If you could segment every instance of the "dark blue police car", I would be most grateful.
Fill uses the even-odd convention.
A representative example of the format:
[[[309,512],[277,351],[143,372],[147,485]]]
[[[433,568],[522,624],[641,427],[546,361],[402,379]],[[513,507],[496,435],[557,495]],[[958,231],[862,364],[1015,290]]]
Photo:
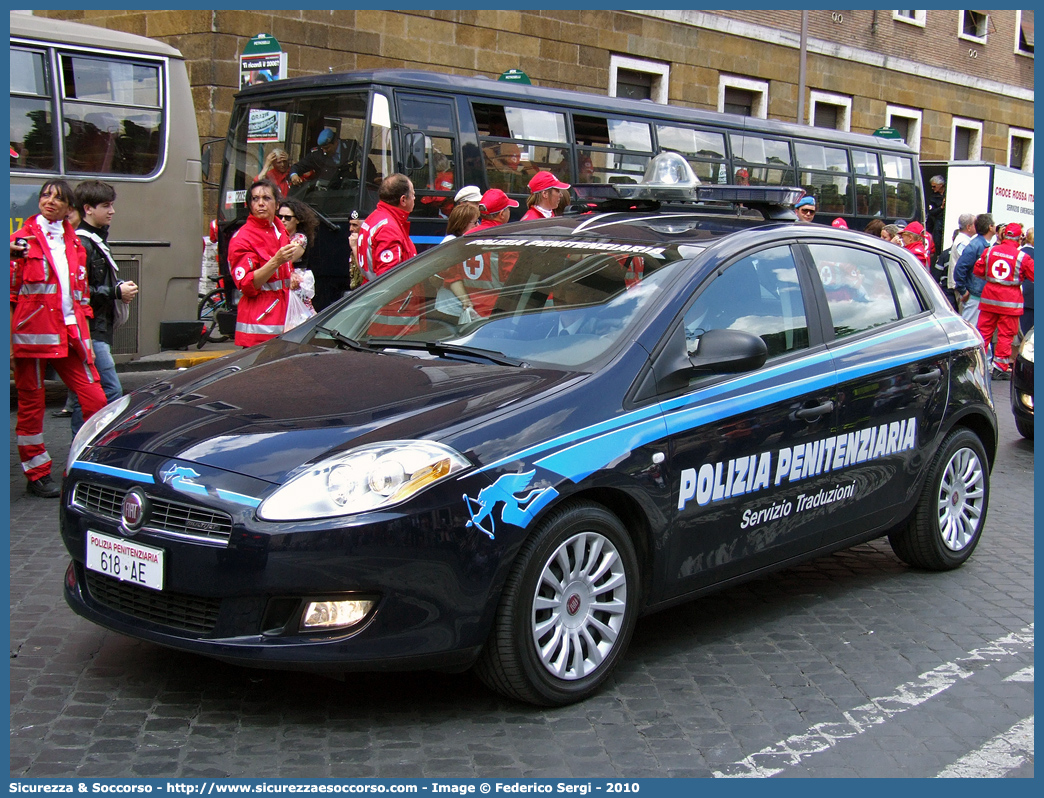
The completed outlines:
[[[950,307],[929,274],[898,247],[859,233],[773,221],[772,189],[712,189],[700,210],[637,199],[579,214],[472,234],[424,253],[280,338],[130,393],[92,418],[73,442],[64,483],[61,531],[72,558],[64,591],[71,608],[97,624],[148,641],[249,666],[338,670],[473,668],[493,689],[534,704],[564,704],[590,696],[618,665],[640,615],[799,561],[886,535],[899,558],[918,568],[953,569],[970,557],[984,529],[997,435],[982,340]]]

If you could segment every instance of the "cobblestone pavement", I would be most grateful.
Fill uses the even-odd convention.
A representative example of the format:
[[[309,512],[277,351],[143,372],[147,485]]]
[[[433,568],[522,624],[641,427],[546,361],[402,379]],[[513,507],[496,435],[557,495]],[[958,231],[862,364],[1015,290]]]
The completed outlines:
[[[11,777],[536,777],[885,776],[988,775],[1033,777],[1033,445],[1017,436],[1007,404],[1007,383],[995,383],[1002,436],[987,529],[969,564],[950,574],[919,573],[900,563],[880,540],[642,619],[622,667],[601,694],[577,706],[547,711],[518,705],[488,692],[471,674],[393,673],[350,675],[343,681],[312,675],[248,670],[141,643],[98,628],[70,612],[61,595],[68,558],[58,536],[56,502],[26,496],[11,433]],[[48,416],[46,434],[56,464],[64,461],[68,440],[67,421]]]

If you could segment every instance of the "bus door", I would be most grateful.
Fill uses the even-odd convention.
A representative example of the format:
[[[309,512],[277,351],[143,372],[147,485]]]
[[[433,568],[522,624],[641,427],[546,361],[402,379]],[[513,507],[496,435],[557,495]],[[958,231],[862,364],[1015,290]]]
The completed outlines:
[[[416,194],[416,201],[411,219],[411,236],[419,251],[440,243],[445,234],[445,222],[453,206],[453,197],[462,184],[456,176],[460,174],[459,137],[456,112],[452,98],[398,92],[396,96],[400,138],[399,167],[412,181]]]

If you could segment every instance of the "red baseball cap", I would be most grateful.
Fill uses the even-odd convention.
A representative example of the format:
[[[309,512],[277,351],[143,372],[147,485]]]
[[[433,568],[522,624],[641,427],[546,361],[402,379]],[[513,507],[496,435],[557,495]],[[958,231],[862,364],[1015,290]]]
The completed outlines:
[[[528,186],[531,193],[535,193],[552,188],[563,190],[568,190],[571,186],[559,180],[555,175],[548,171],[540,171],[529,181]]]
[[[1010,223],[1005,227],[1004,238],[1009,239],[1016,239],[1021,238],[1023,231],[1021,225],[1018,223]]]
[[[483,194],[480,204],[480,210],[487,214],[495,214],[500,212],[507,207],[515,208],[519,207],[519,203],[508,197],[501,189],[490,189]]]
[[[843,229],[848,229],[848,226],[845,220],[840,217],[836,217],[832,222],[832,226],[836,228]]]

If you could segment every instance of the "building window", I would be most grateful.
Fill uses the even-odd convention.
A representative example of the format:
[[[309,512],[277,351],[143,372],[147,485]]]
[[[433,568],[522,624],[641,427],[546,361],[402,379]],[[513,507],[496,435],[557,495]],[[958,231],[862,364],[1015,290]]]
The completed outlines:
[[[670,65],[619,55],[611,55],[608,94],[612,97],[622,97],[638,99],[649,99],[665,105],[668,101]]]
[[[960,13],[960,26],[959,37],[985,43],[987,37],[989,17],[985,12],[979,11],[962,10]]]
[[[898,130],[906,143],[917,152],[920,152],[922,121],[922,110],[888,105],[886,109],[887,126]]]
[[[737,114],[759,118],[767,118],[768,92],[768,82],[732,76],[720,75],[719,80],[718,111]]]
[[[981,160],[981,146],[983,123],[980,121],[955,118],[953,120],[951,139],[951,160]]]
[[[1033,155],[1034,135],[1033,131],[1014,128],[1009,128],[1008,163],[1009,167],[1033,173]]]
[[[810,96],[809,123],[814,126],[846,131],[850,131],[851,105],[851,98],[842,95],[838,95],[812,90]]]
[[[893,17],[894,20],[914,25],[921,27],[925,27],[925,23],[926,11],[922,10],[893,10]]]
[[[1018,54],[1033,57],[1034,53],[1034,44],[1033,11],[1016,10],[1015,53]]]

